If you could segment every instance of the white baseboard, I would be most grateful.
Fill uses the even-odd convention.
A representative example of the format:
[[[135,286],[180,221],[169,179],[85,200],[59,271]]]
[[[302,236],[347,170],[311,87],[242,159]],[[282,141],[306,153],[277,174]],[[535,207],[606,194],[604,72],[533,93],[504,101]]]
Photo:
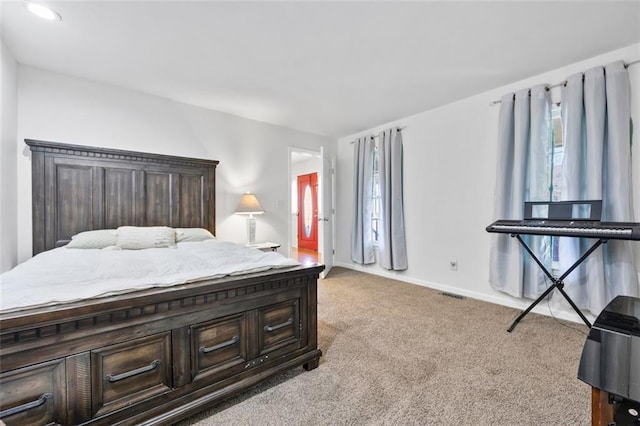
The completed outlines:
[[[525,310],[532,302],[532,300],[526,299],[517,299],[507,295],[503,296],[486,294],[439,283],[423,280],[399,274],[387,272],[376,268],[366,267],[356,264],[338,262],[333,265],[392,279],[433,289],[495,304],[509,307],[520,310]],[[582,320],[576,312],[560,311],[555,311],[551,313],[546,303],[539,303],[531,312],[577,323],[583,324]],[[582,312],[592,324],[596,317],[587,312]]]

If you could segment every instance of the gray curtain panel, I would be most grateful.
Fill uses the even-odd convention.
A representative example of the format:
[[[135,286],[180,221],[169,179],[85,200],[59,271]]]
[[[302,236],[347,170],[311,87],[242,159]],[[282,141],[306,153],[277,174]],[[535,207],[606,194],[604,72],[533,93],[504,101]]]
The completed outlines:
[[[371,223],[372,213],[373,164],[374,158],[373,154],[374,146],[373,136],[366,136],[358,139],[354,142],[354,163],[352,229],[351,240],[351,253],[352,261],[361,264],[370,264],[375,262],[375,257],[373,244]]]
[[[379,263],[383,267],[390,270],[404,270],[408,269],[403,206],[403,148],[401,132],[396,128],[383,131],[379,134],[378,161],[379,180],[381,200],[380,217],[380,232],[378,240]]]
[[[524,91],[502,96],[499,120],[496,181],[494,193],[494,220],[503,219],[522,220],[524,215],[524,201],[548,201],[551,196],[550,170],[552,158],[551,117],[551,104],[549,92],[543,84]],[[536,298],[546,287],[544,274],[527,253],[523,251],[517,240],[505,234],[495,234],[491,236],[489,281],[493,288],[516,297]],[[528,236],[524,240],[545,266],[550,267],[550,237]]]
[[[622,61],[604,67],[597,67],[569,77],[566,84],[562,89],[562,110],[564,149],[562,195],[567,200],[603,199],[602,221],[634,221],[631,181],[630,86],[627,71]],[[639,290],[637,273],[634,264],[631,242],[612,240],[595,252],[565,279],[565,290],[579,307],[598,314],[615,295],[638,296]],[[594,241],[585,239],[561,238],[559,243],[561,269],[567,269]]]

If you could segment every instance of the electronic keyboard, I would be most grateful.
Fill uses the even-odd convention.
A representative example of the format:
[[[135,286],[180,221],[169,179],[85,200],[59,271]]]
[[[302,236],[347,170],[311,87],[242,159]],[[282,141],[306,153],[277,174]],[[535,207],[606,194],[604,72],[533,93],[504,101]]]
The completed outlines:
[[[516,238],[522,246],[553,284],[549,287],[515,319],[507,331],[511,332],[522,319],[539,303],[543,300],[555,289],[559,291],[587,326],[591,329],[591,324],[578,307],[564,290],[564,279],[582,263],[587,257],[608,240],[640,240],[640,223],[628,222],[602,222],[602,200],[579,200],[575,201],[524,201],[523,220],[498,220],[486,227],[486,231],[492,233],[504,233]],[[586,251],[559,277],[552,274],[536,255],[521,236],[522,234],[562,237],[579,237],[596,239]]]
[[[498,220],[487,227],[486,231],[491,233],[524,234],[551,236],[562,236],[592,238],[596,238],[606,240],[612,239],[625,240],[640,240],[640,223],[630,222],[608,222],[576,220]]]

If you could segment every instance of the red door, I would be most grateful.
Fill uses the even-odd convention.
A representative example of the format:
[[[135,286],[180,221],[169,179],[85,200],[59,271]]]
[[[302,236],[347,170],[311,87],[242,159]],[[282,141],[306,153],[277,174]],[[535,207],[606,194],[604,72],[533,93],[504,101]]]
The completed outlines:
[[[310,173],[312,174],[301,175],[297,177],[298,207],[298,247],[305,249],[316,251],[318,250],[318,238],[317,221],[318,217],[317,182],[317,173]]]

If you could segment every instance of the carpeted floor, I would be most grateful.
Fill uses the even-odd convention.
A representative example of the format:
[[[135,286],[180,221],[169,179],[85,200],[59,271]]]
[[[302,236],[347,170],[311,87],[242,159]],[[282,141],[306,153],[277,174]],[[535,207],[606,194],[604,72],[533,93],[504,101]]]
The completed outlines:
[[[180,426],[195,425],[519,425],[590,425],[590,387],[575,378],[587,327],[530,313],[511,334],[505,331],[517,314],[516,310],[470,299],[458,299],[442,295],[430,289],[341,268],[333,268],[328,278],[319,282],[319,344],[323,352],[319,368],[307,373],[300,367],[179,423]]]

